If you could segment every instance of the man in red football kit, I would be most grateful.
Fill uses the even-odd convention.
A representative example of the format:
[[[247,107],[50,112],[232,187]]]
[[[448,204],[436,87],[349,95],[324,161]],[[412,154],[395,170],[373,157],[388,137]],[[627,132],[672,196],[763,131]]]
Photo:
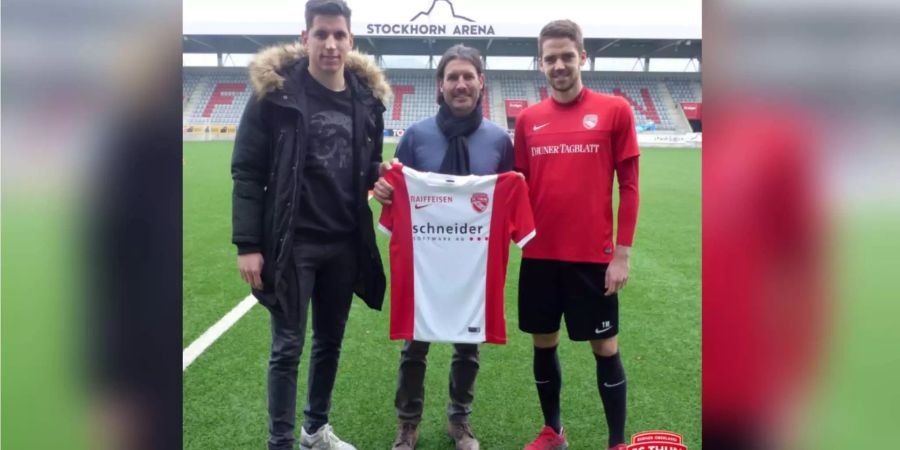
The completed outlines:
[[[551,96],[523,111],[517,120],[515,134],[515,168],[526,176],[538,234],[523,251],[519,282],[519,328],[533,335],[535,381],[545,422],[544,428],[526,450],[560,450],[568,448],[560,417],[561,370],[557,354],[561,318],[565,317],[569,338],[574,341],[589,341],[596,360],[597,382],[609,430],[608,448],[625,449],[626,383],[617,343],[618,325],[618,293],[628,280],[630,254],[638,210],[638,149],[633,113],[625,99],[593,92],[582,85],[580,69],[587,59],[580,27],[569,19],[550,22],[541,30],[538,43],[541,67],[551,87]],[[615,245],[613,241],[613,176],[618,178],[620,199]]]

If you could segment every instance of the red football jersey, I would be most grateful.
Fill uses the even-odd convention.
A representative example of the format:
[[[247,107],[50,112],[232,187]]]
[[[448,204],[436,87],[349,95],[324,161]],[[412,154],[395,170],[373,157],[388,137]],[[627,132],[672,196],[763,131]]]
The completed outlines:
[[[456,176],[420,172],[398,164],[385,174],[385,179],[394,187],[393,202],[382,209],[378,228],[390,235],[391,289],[390,339],[411,339],[434,342],[478,343],[483,342],[501,344],[507,342],[504,314],[504,291],[510,239],[522,248],[535,234],[525,181],[513,172],[484,176]]]
[[[612,191],[614,174],[617,165],[630,158],[639,156],[633,112],[625,99],[597,93],[584,88],[578,97],[570,103],[562,104],[550,97],[526,109],[517,118],[515,134],[516,169],[526,175],[538,235],[523,251],[523,257],[579,262],[609,263],[613,255],[613,202]]]

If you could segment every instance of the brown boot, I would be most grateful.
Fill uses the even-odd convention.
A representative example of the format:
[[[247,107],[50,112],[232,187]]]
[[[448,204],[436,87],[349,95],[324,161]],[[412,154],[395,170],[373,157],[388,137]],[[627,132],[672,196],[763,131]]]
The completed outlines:
[[[478,441],[475,437],[468,422],[454,422],[452,421],[448,423],[448,436],[455,442],[456,450],[480,450],[480,445]]]
[[[408,422],[400,422],[399,429],[392,448],[394,450],[414,450],[415,448],[418,436],[417,424]]]

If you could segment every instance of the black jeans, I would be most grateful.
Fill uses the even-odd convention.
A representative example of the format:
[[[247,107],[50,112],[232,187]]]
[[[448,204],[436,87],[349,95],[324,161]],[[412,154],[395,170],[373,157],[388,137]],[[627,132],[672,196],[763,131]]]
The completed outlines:
[[[314,242],[297,239],[293,251],[298,282],[299,321],[292,321],[278,308],[271,308],[272,345],[268,374],[269,449],[291,449],[294,443],[293,433],[295,428],[298,366],[305,337],[308,307],[311,299],[313,333],[307,385],[308,390],[304,425],[307,430],[314,430],[327,423],[342,341],[351,303],[357,266],[354,240],[350,239],[333,243]]]
[[[424,385],[426,366],[426,358],[431,344],[427,342],[413,341],[405,341],[401,354],[395,405],[399,421],[419,424],[424,406]],[[474,386],[479,367],[479,344],[454,344],[454,353],[452,357],[449,379],[449,387],[448,420],[455,422],[467,422],[474,397]]]

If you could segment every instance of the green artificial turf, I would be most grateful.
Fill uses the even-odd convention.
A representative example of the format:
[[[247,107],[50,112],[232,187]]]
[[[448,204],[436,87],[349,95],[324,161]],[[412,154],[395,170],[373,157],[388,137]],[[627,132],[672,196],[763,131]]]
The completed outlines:
[[[628,412],[627,435],[646,430],[668,430],[683,434],[688,448],[700,449],[701,413],[701,152],[696,149],[641,149],[641,204],[629,285],[620,295],[620,347],[628,379]],[[256,306],[194,362],[184,373],[184,449],[264,449],[267,435],[265,380],[270,332],[266,309]],[[230,242],[230,142],[189,142],[184,144],[184,272],[183,341],[185,347],[249,294],[237,273],[235,251]],[[356,299],[348,324],[330,419],[338,434],[361,450],[389,449],[396,431],[394,400],[400,343],[388,340],[389,307],[381,312],[372,311]],[[506,315],[510,341],[504,346],[484,345],[471,422],[484,450],[519,450],[537,435],[542,419],[531,371],[532,352],[530,337],[518,331],[516,298],[520,252],[512,245],[506,291]],[[559,349],[563,373],[562,415],[573,450],[606,448],[606,428],[596,384],[595,363],[587,343],[574,343],[564,339]],[[452,346],[433,344],[426,379],[426,401],[418,449],[452,449],[446,434],[447,379]],[[298,423],[302,422],[309,338],[300,364]],[[388,271],[386,238],[378,232],[379,245]],[[373,199],[372,206],[376,220],[381,209]],[[385,145],[385,157],[394,153],[393,145]]]

